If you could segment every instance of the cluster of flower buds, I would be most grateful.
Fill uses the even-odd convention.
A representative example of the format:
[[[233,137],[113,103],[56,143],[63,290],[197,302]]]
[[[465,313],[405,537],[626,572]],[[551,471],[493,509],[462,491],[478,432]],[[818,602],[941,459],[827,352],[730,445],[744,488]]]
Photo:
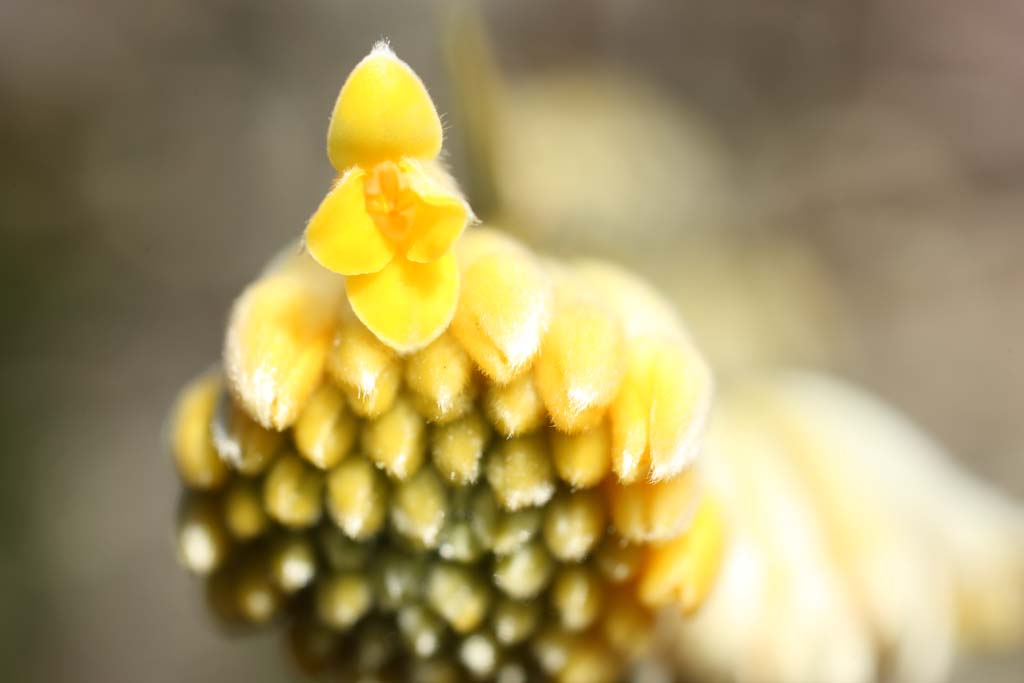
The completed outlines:
[[[457,241],[471,214],[450,183],[420,160],[438,154],[441,130],[429,98],[415,74],[386,48],[378,48],[357,67],[341,91],[329,135],[329,152],[341,178],[308,225],[305,249],[289,249],[239,296],[229,320],[222,369],[197,379],[182,392],[172,421],[173,455],[186,488],[178,526],[178,548],[183,565],[206,578],[211,610],[231,625],[287,623],[296,661],[312,671],[341,665],[358,675],[394,675],[396,680],[613,681],[650,651],[656,618],[663,608],[689,614],[699,606],[715,578],[724,540],[716,504],[701,495],[700,472],[695,466],[711,399],[711,372],[669,308],[642,283],[608,264],[547,262],[498,232],[477,227]]]

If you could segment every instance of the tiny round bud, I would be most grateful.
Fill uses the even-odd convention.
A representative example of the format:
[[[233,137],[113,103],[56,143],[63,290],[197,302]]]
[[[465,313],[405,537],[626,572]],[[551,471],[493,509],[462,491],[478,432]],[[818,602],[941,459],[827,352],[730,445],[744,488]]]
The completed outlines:
[[[586,558],[604,534],[606,523],[604,501],[598,493],[593,491],[582,491],[574,493],[562,492],[545,509],[544,532],[545,542],[555,558],[568,562],[575,562]]]
[[[301,528],[312,526],[320,519],[322,508],[323,474],[293,454],[286,454],[279,457],[270,469],[264,482],[263,492],[264,504],[270,516],[283,525],[290,528]]]
[[[529,599],[537,595],[547,584],[551,577],[554,565],[542,543],[534,541],[508,555],[499,558],[496,562],[494,572],[494,583],[508,596],[518,599]]]
[[[362,445],[367,456],[393,478],[404,480],[415,474],[423,463],[426,447],[425,425],[423,419],[406,399],[400,397],[388,411],[371,421],[365,426],[362,436]]]
[[[330,574],[317,582],[315,600],[317,614],[322,623],[337,630],[348,630],[368,612],[372,603],[372,592],[368,579],[361,573],[346,572]]]
[[[521,437],[499,443],[488,458],[486,469],[487,480],[494,492],[498,502],[504,509],[514,511],[527,507],[544,505],[555,492],[554,475],[543,439],[535,437]]]
[[[381,529],[386,519],[389,495],[387,478],[368,460],[361,456],[351,456],[338,465],[327,474],[326,489],[326,504],[328,513],[336,525],[351,539],[362,540],[372,537]]]

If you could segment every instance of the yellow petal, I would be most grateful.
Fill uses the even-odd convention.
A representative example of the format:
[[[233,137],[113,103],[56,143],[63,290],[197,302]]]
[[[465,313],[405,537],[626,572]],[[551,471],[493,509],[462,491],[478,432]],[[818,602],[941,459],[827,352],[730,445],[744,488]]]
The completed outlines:
[[[398,257],[378,273],[349,277],[346,284],[350,304],[357,317],[384,343],[399,352],[410,352],[425,346],[435,339],[446,329],[454,314],[459,292],[459,274],[454,256],[450,253],[439,260],[425,264],[414,263]]]
[[[409,66],[397,57],[385,43],[378,43],[367,57],[356,66],[344,84],[334,107],[327,138],[328,156],[333,166],[340,171],[357,164],[368,167],[381,161],[409,156],[428,159],[436,157],[442,146],[442,126],[434,105],[422,82]]]
[[[436,260],[448,252],[465,227],[471,216],[469,209],[450,176],[437,164],[424,165],[411,160],[405,160],[401,165],[407,181],[418,199],[406,256],[411,261],[425,263]]]
[[[362,169],[351,169],[335,184],[310,220],[305,233],[306,246],[312,256],[325,268],[344,275],[354,275],[377,272],[390,262],[393,256],[393,249],[367,211],[364,193],[365,173]]]

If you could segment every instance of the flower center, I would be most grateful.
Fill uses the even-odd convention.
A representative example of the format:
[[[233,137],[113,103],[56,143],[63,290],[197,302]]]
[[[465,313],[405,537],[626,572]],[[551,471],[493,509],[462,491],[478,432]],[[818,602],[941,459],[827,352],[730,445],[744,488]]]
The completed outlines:
[[[391,161],[385,161],[374,167],[365,179],[364,190],[366,209],[380,231],[395,247],[404,247],[411,231],[416,205],[416,195],[410,187],[404,174],[397,164]]]

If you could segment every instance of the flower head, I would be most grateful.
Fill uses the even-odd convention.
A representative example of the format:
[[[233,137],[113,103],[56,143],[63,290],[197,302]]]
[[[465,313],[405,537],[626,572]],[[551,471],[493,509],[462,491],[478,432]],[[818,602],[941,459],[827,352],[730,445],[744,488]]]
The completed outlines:
[[[448,325],[454,314],[459,288],[459,272],[450,249],[473,215],[450,177],[436,160],[442,145],[442,125],[432,102],[419,77],[382,42],[354,68],[341,90],[335,106],[327,136],[328,157],[340,176],[307,225],[305,239],[308,250],[322,266],[347,277],[346,290],[354,314],[384,343],[401,352],[415,351],[433,341]]]
[[[301,252],[279,260],[243,294],[228,327],[225,358],[228,393],[215,375],[185,392],[173,427],[182,479],[194,492],[184,502],[179,534],[180,555],[190,570],[206,575],[227,619],[258,624],[293,606],[297,639],[318,632],[328,642],[393,642],[402,665],[415,668],[442,661],[475,678],[500,679],[498,667],[512,667],[530,680],[615,680],[624,665],[648,655],[659,610],[691,612],[701,604],[717,572],[724,530],[717,506],[702,495],[701,475],[691,462],[704,428],[712,381],[708,369],[664,304],[635,278],[608,266],[545,261],[500,233],[480,228],[460,242],[454,262],[469,286],[458,296],[454,323],[430,343],[405,356],[390,348],[339,300],[340,281]]]

